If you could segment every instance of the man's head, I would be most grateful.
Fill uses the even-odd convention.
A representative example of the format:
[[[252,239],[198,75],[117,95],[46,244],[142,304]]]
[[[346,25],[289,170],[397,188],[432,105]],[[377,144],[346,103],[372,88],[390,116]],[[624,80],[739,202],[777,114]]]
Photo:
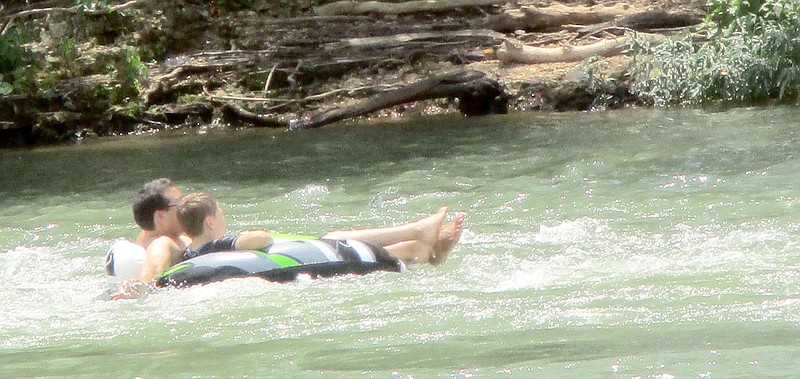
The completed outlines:
[[[180,234],[181,230],[173,209],[177,206],[181,198],[181,192],[169,179],[165,178],[157,179],[145,184],[140,190],[134,200],[133,207],[133,212],[135,221],[143,230],[152,231],[158,231],[167,234]]]
[[[178,220],[186,234],[193,238],[199,236],[205,232],[209,232],[211,238],[218,238],[223,236],[227,227],[225,219],[216,199],[210,194],[206,192],[199,192],[187,195],[180,201],[177,214]]]

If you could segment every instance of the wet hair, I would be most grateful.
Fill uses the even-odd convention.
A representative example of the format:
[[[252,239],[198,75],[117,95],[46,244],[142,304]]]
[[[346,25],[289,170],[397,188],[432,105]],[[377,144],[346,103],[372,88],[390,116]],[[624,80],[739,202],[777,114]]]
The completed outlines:
[[[175,186],[170,179],[164,178],[160,178],[147,183],[140,189],[133,203],[133,213],[135,221],[139,227],[145,230],[155,230],[154,216],[156,211],[169,209],[170,205],[170,201],[164,194],[170,188]]]
[[[200,192],[187,195],[183,197],[178,206],[178,211],[177,216],[179,222],[187,235],[191,237],[196,237],[203,233],[205,226],[205,221],[206,217],[215,215],[218,208],[218,202],[210,193],[204,192]]]

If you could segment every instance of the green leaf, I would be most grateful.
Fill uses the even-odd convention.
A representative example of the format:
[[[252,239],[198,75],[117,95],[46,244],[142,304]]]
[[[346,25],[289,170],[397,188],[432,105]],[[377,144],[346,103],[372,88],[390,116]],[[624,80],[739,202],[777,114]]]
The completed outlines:
[[[4,96],[9,95],[13,92],[13,86],[9,83],[8,83],[3,80],[3,77],[0,73],[0,96]]]

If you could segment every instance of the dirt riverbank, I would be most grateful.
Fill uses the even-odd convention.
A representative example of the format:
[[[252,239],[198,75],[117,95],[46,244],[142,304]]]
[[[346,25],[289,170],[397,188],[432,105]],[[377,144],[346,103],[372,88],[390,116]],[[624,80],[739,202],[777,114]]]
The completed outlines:
[[[267,125],[280,128],[328,110],[344,108],[386,95],[403,87],[445,73],[469,70],[483,73],[503,90],[509,112],[605,109],[645,103],[629,92],[628,57],[613,46],[597,51],[606,58],[573,56],[583,48],[623,39],[635,32],[650,35],[675,33],[700,22],[705,13],[703,6],[688,0],[669,1],[575,2],[470,0],[430,2],[329,2],[318,6],[319,1],[203,1],[199,0],[110,2],[100,7],[76,7],[73,1],[50,1],[5,6],[0,13],[5,30],[18,30],[28,38],[25,47],[35,55],[34,90],[0,96],[0,147],[15,147],[74,141],[82,138],[203,125]],[[384,107],[359,117],[396,117],[464,111],[459,105],[460,94]],[[533,61],[544,59],[544,63],[528,63],[512,55],[515,47],[554,48],[534,51]],[[255,115],[266,123],[254,122],[231,109]]]

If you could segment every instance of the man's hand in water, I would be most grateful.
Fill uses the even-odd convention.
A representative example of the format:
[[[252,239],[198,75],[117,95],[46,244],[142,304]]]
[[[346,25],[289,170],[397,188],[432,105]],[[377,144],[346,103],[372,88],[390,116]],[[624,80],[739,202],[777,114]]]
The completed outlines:
[[[136,299],[140,298],[145,294],[151,290],[151,286],[141,281],[134,279],[128,279],[130,280],[123,281],[117,291],[112,294],[111,297],[113,300],[128,299]]]

